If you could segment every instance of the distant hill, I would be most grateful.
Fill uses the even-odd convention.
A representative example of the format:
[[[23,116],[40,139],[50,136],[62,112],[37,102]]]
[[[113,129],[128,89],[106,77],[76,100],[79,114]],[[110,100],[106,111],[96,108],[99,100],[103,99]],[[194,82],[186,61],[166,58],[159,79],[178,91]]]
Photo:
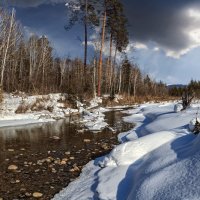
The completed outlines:
[[[188,85],[178,84],[174,84],[166,86],[170,89],[175,88],[184,88]]]

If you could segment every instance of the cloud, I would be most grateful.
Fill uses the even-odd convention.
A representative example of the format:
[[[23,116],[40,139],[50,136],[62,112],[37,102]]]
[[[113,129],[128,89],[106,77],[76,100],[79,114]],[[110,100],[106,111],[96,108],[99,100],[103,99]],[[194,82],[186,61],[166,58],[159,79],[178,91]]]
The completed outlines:
[[[159,47],[155,47],[154,46],[153,51],[159,51],[160,50]]]
[[[147,45],[144,44],[139,42],[136,42],[135,44],[135,48],[138,49],[148,49]]]
[[[136,43],[140,43],[145,45],[149,48],[147,43],[152,42],[156,45],[153,47],[159,50],[164,51],[167,56],[175,58],[180,58],[180,56],[184,55],[193,49],[200,46],[200,29],[197,27],[200,27],[200,5],[199,0],[168,0],[170,1],[156,0],[152,1],[146,0],[124,0],[125,10],[127,16],[129,20],[129,30],[132,41],[133,39]]]

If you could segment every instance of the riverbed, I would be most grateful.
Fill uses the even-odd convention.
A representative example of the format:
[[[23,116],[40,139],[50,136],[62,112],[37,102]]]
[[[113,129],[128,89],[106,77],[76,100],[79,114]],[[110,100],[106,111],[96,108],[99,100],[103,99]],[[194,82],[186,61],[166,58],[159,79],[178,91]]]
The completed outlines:
[[[32,196],[36,194],[43,196],[39,199],[50,199],[63,188],[67,186],[73,180],[78,177],[83,167],[91,160],[108,153],[112,150],[114,146],[118,144],[117,137],[118,133],[131,129],[133,125],[121,121],[124,114],[119,111],[111,111],[106,113],[106,117],[105,118],[111,129],[107,128],[100,132],[94,133],[84,129],[83,125],[78,123],[77,124],[78,118],[67,118],[67,119],[49,123],[23,126],[19,127],[1,128],[0,133],[0,199],[6,200],[15,199],[36,199]],[[116,131],[111,131],[112,129]]]

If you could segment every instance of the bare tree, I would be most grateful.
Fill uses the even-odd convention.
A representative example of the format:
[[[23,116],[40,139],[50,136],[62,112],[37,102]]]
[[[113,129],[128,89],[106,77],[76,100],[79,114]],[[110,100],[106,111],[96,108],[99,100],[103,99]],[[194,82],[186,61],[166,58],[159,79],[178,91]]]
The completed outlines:
[[[4,75],[6,64],[8,57],[10,48],[16,45],[16,44],[20,38],[21,38],[22,34],[20,30],[19,25],[16,21],[15,18],[15,11],[13,8],[12,11],[11,15],[5,11],[0,13],[2,18],[2,23],[4,23],[3,28],[1,35],[3,35],[2,39],[1,37],[2,44],[2,48],[1,46],[2,51],[2,55],[1,72],[1,76],[0,83],[3,87],[4,77]]]
[[[7,38],[5,38],[5,46],[3,48],[3,55],[1,69],[1,78],[0,83],[3,87],[4,75],[4,74],[6,63],[7,58],[8,54],[8,50],[10,46],[11,42],[11,36],[14,24],[14,16],[15,18],[14,14],[15,16],[14,12],[15,13],[14,9],[12,9],[12,13],[11,17],[8,18],[8,19],[10,22],[9,27],[8,25],[7,30],[5,28],[5,31],[9,31],[8,32],[8,34],[4,34],[5,36],[7,35]]]

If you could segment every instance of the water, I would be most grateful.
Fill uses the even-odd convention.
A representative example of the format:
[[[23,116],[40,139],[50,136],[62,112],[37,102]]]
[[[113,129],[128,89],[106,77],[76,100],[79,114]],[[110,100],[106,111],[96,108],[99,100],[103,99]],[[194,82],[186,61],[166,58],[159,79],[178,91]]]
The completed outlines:
[[[123,114],[120,112],[106,112],[106,120],[109,125],[116,130],[116,133],[106,129],[98,133],[92,133],[84,129],[81,124],[73,123],[69,123],[69,119],[64,120],[60,120],[56,122],[43,124],[29,125],[20,127],[4,128],[0,129],[0,198],[7,199],[32,199],[31,195],[34,192],[41,192],[44,196],[40,199],[49,199],[51,198],[71,181],[79,175],[83,166],[91,160],[107,153],[118,143],[116,137],[119,132],[126,131],[132,128],[132,125],[122,122],[122,118]],[[8,166],[15,165],[19,168],[15,171],[8,170]],[[63,159],[66,163],[60,163]]]

